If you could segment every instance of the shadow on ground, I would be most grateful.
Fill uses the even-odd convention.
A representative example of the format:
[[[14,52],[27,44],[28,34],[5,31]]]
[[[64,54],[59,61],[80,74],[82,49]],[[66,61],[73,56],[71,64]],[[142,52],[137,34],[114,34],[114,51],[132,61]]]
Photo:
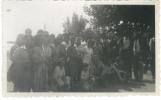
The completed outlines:
[[[156,90],[154,88],[156,87],[154,87],[155,81],[153,80],[145,80],[141,82],[137,82],[132,80],[132,81],[127,82],[129,83],[121,83],[117,84],[119,83],[106,84],[106,86],[102,87],[97,87],[95,90],[95,92],[99,92],[97,91],[102,92],[118,92],[122,91],[127,92],[125,91],[129,92],[132,91],[130,92],[135,92],[135,90],[140,91],[138,90],[148,92],[155,92],[153,90]],[[152,91],[146,91],[146,88],[141,88],[144,87],[148,87],[149,85],[149,87],[154,89],[151,89]],[[140,90],[143,89],[145,90]]]

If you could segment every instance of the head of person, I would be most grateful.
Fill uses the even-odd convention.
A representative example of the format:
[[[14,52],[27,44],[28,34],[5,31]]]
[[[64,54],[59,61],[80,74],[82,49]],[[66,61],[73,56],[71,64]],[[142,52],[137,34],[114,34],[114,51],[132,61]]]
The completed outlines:
[[[129,35],[126,35],[125,34],[124,39],[128,39],[129,37]]]
[[[88,40],[87,43],[88,47],[91,48],[93,47],[93,42],[94,44],[93,40]]]
[[[75,39],[73,37],[71,40],[71,46],[74,46]]]
[[[25,35],[28,36],[32,36],[32,30],[29,28],[28,27],[25,31]]]
[[[57,46],[61,44],[61,41],[57,36],[54,41],[54,44]]]
[[[49,39],[50,43],[54,43],[55,37],[54,33],[53,35],[52,33],[49,37]]]
[[[18,46],[21,46],[25,44],[24,38],[25,40],[25,35],[24,34],[20,34],[17,36],[16,43]]]
[[[46,45],[48,44],[50,39],[49,40],[49,35],[48,31],[43,31],[43,34],[41,35],[42,37],[41,36],[42,40],[42,42],[45,46]]]
[[[81,45],[81,38],[79,36],[77,39],[76,45],[79,46]]]
[[[29,28],[25,30],[25,43],[26,47],[31,47],[32,45],[32,37],[33,39],[32,34],[31,28],[30,30]]]
[[[40,46],[42,45],[43,41],[42,39],[43,35],[43,29],[42,31],[41,29],[37,31],[37,33],[34,38],[35,45]]]

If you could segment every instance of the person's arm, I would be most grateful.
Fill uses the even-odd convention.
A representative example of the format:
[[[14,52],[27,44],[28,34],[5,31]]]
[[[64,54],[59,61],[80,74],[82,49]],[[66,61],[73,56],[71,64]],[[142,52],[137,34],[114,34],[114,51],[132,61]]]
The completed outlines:
[[[15,51],[17,47],[15,44],[11,49],[9,55],[11,60],[14,60],[13,56]]]
[[[136,44],[134,40],[133,49],[134,54],[135,56],[136,46],[135,48]]]
[[[114,64],[112,67],[116,73],[116,74],[121,81],[123,81],[123,77],[122,79],[120,72],[115,66]]]
[[[69,55],[70,51],[69,48],[71,47],[67,48],[66,56],[67,62],[68,63],[70,59]]]
[[[62,74],[62,78],[65,82],[66,78],[65,73],[65,69],[63,67]]]
[[[150,39],[149,44],[149,49],[151,52],[152,48],[151,50],[152,39]]]

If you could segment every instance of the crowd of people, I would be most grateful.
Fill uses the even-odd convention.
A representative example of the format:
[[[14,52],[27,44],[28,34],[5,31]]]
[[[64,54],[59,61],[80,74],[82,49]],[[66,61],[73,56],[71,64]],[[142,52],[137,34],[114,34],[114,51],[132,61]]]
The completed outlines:
[[[120,82],[127,82],[132,79],[132,72],[134,72],[135,80],[138,81],[143,81],[143,73],[149,68],[146,66],[150,66],[152,73],[153,78],[155,78],[155,41],[154,37],[150,38],[147,43],[147,48],[149,48],[149,52],[141,52],[142,48],[145,49],[145,46],[142,46],[142,43],[146,43],[139,37],[134,35],[134,39],[132,41],[127,35],[115,42],[110,42],[113,40],[108,39],[102,43],[102,40],[98,41],[93,39],[84,40],[82,36],[70,36],[66,40],[63,34],[56,36],[55,38],[54,34],[49,34],[49,32],[45,30],[39,30],[35,36],[32,36],[32,29],[26,29],[24,34],[18,34],[16,41],[12,47],[9,54],[12,63],[8,71],[8,81],[14,82],[14,91],[21,92],[27,92],[31,91],[35,92],[58,91],[92,91],[97,85],[102,86],[106,80],[111,81],[115,79]],[[113,43],[119,44],[113,47]]]

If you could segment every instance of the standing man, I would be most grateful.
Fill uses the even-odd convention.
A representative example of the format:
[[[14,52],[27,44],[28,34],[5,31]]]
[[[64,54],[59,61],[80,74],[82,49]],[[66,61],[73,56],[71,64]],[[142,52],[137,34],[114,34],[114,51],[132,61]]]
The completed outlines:
[[[134,72],[135,80],[138,81],[142,81],[143,77],[143,67],[141,63],[141,56],[140,52],[141,54],[140,47],[140,43],[138,35],[136,37],[136,33],[133,34],[135,34],[134,37],[135,37],[134,42],[133,48],[134,58],[134,63],[133,61],[134,67]]]
[[[30,70],[31,74],[30,72],[31,75],[30,80],[31,78],[30,83],[30,88],[33,89],[33,72],[34,74],[33,67],[33,58],[32,60],[33,56],[32,58],[33,52],[33,47],[34,47],[32,34],[32,30],[29,28],[28,27],[25,31],[25,39],[24,37],[25,45],[26,49],[29,55],[30,65]]]
[[[123,43],[121,52],[121,56],[123,60],[124,65],[124,69],[127,74],[127,78],[128,80],[132,78],[132,71],[131,60],[130,62],[131,58],[130,45],[130,40],[128,36],[124,36],[122,42]]]
[[[77,59],[78,73],[78,81],[80,81],[81,74],[83,63],[82,59],[83,57],[83,50],[84,48],[81,44],[81,39],[80,36],[77,40],[76,45],[77,55],[76,59]]]
[[[155,79],[155,38],[153,36],[150,40],[149,45],[150,49],[151,61],[151,68],[152,74],[152,78]]]
[[[49,45],[48,44],[48,34],[42,30],[39,30],[36,37],[37,37],[37,40],[35,41],[38,41],[36,46],[34,48],[33,52],[34,72],[34,91],[37,92],[43,92],[48,91],[48,73],[50,66],[51,66],[49,62],[50,62],[52,54],[52,51]]]

